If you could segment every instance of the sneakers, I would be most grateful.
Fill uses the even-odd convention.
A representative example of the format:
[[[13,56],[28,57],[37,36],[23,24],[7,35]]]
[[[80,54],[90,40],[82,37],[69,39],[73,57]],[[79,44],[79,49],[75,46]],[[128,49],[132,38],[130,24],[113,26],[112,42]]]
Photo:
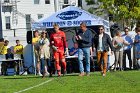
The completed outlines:
[[[39,76],[44,76],[40,73],[36,74]]]
[[[28,74],[26,70],[24,73],[23,72],[21,73],[19,74],[21,75],[23,73],[24,74],[22,75],[27,75]]]
[[[61,71],[62,70],[57,70],[58,77],[62,76]],[[63,74],[64,77],[67,73],[67,71],[64,71]]]
[[[82,72],[78,75],[80,76],[84,76],[84,72]]]
[[[45,76],[49,76],[50,74],[51,73],[47,72],[46,71]]]
[[[107,72],[110,72],[110,70],[107,70]]]
[[[107,75],[102,71],[101,70],[101,75],[104,77]]]
[[[86,73],[86,76],[90,76],[90,73]]]
[[[61,71],[59,70],[57,70],[58,77],[62,76],[61,75]]]
[[[51,74],[49,72],[45,72],[43,75],[43,77],[49,76]]]
[[[78,75],[81,76],[90,76],[90,73],[86,73],[86,74],[83,72],[82,72]]]
[[[107,74],[102,74],[103,77],[107,76],[105,75]]]
[[[116,68],[115,67],[114,72],[116,72]]]

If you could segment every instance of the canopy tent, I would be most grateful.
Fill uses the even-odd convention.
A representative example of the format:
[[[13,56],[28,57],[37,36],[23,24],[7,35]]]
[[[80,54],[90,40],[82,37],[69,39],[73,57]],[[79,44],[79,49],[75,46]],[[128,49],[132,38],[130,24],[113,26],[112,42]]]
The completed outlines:
[[[32,24],[32,29],[50,28],[53,28],[53,24],[55,23],[59,24],[60,27],[77,27],[79,26],[81,22],[85,22],[87,25],[88,26],[104,25],[106,27],[104,28],[109,28],[109,23],[108,21],[101,18],[97,16],[93,15],[86,11],[74,6],[69,6],[61,10],[56,12],[57,13],[52,14],[51,16],[46,18],[46,17],[40,19]]]
[[[32,24],[32,31],[36,29],[47,29],[48,33],[50,32],[51,34],[52,30],[52,29],[49,28],[53,28],[53,24],[56,23],[61,27],[59,28],[67,29],[67,31],[65,30],[67,40],[68,44],[68,46],[70,49],[73,45],[73,41],[74,43],[73,36],[74,38],[76,33],[77,27],[79,27],[81,22],[85,22],[87,26],[90,26],[93,28],[96,28],[91,26],[105,25],[103,26],[108,29],[109,27],[109,23],[108,21],[103,19],[100,17],[93,15],[86,11],[74,6],[69,6],[61,10],[56,12],[49,17],[45,17],[38,20],[33,23]],[[33,60],[34,62],[34,66],[35,64],[35,60]],[[35,59],[35,57],[32,58]],[[36,67],[35,70],[36,72]]]

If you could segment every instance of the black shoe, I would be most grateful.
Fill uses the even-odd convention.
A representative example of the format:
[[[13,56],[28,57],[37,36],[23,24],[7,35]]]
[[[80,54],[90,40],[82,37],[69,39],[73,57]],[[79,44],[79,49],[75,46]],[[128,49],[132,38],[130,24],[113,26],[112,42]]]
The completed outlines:
[[[49,77],[52,77],[52,73],[50,73]]]
[[[45,78],[45,72],[43,72],[42,78]]]

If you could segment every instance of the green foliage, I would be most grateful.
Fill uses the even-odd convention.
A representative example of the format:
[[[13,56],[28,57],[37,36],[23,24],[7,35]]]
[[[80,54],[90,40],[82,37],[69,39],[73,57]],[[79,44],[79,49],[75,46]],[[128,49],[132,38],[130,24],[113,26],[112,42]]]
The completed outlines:
[[[92,15],[93,11],[93,8],[92,7],[88,9],[88,13],[89,11]]]
[[[104,10],[104,13],[103,11],[99,11],[103,14],[105,13],[112,14],[113,16],[113,20],[117,21],[122,20],[124,20],[126,24],[129,23],[127,24],[131,24],[132,21],[129,20],[139,20],[140,18],[140,0],[98,0],[99,3],[100,1],[99,9],[97,10],[101,9],[99,10]],[[91,8],[90,11],[92,11]],[[85,0],[87,1],[89,0]],[[94,11],[96,11],[95,9]]]
[[[137,18],[135,19],[139,18],[140,14],[139,16],[140,8],[139,10],[140,6],[140,0],[98,0],[103,3],[101,6],[106,6],[102,8],[108,11],[107,12],[111,14],[116,15],[121,18],[118,19],[124,18],[126,19],[129,18]]]

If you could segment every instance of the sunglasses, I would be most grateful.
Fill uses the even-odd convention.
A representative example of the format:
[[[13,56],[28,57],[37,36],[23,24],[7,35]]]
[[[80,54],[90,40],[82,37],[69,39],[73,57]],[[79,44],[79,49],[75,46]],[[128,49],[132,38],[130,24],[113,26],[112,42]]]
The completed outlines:
[[[102,29],[97,29],[100,30],[104,30]]]
[[[47,33],[41,33],[42,35]]]

